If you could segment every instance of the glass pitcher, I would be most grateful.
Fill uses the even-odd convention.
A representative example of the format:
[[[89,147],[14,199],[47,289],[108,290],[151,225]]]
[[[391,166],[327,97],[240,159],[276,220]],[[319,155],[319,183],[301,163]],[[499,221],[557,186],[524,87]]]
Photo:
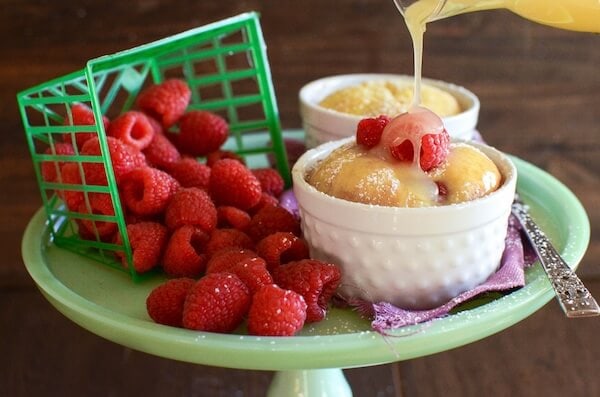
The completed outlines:
[[[408,8],[417,4],[423,6],[432,11],[426,21],[429,22],[468,12],[505,8],[529,20],[539,23],[559,28],[577,31],[600,33],[600,0],[393,0],[403,16]]]

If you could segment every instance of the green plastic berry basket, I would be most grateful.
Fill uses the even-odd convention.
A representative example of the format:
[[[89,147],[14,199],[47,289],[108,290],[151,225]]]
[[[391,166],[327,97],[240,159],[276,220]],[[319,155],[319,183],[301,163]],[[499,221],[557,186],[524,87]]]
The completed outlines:
[[[251,12],[242,14],[121,52],[88,61],[85,68],[21,92],[17,96],[26,135],[54,244],[116,268],[126,270],[136,282],[143,277],[133,269],[131,245],[126,232],[126,225],[108,149],[102,116],[112,118],[123,112],[133,108],[137,94],[145,87],[172,78],[183,78],[191,88],[192,94],[188,110],[207,110],[223,116],[230,124],[230,137],[224,147],[241,155],[254,164],[265,164],[267,157],[273,159],[286,184],[291,183],[265,45],[257,13]],[[98,135],[102,156],[81,155],[75,144],[77,133],[90,133]],[[102,163],[109,185],[103,186],[86,184],[82,165],[86,163]],[[73,125],[71,106],[77,102],[90,107],[94,114],[94,125]],[[114,210],[107,215],[92,212],[89,198],[91,194],[109,194]],[[60,177],[60,166],[67,162],[76,163],[82,184],[64,183]],[[69,194],[83,194],[85,210],[73,211],[68,209],[62,199]],[[108,223],[115,223],[119,238],[108,241],[97,230]],[[60,154],[56,143],[66,140],[73,143],[75,153],[71,155]],[[42,164],[49,165],[58,176],[57,180],[48,181],[43,178]],[[82,221],[91,226],[92,232],[82,237],[79,232]],[[257,133],[266,133],[271,138],[267,141],[252,139]],[[121,259],[124,255],[128,266],[124,268]]]

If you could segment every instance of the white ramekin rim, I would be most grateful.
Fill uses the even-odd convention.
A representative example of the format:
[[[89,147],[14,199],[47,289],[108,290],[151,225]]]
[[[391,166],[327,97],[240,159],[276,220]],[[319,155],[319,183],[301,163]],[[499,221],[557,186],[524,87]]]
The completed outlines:
[[[491,158],[499,168],[504,178],[502,186],[494,192],[483,197],[463,203],[440,206],[415,208],[389,207],[353,202],[333,197],[319,191],[307,182],[305,178],[306,173],[318,160],[323,158],[336,148],[347,143],[354,141],[354,137],[325,143],[304,153],[298,160],[292,169],[293,187],[301,212],[308,211],[324,221],[342,227],[367,233],[382,234],[399,233],[403,235],[413,235],[454,233],[493,221],[499,217],[508,216],[516,188],[517,170],[510,158],[498,150],[490,146],[472,142],[464,142],[478,148]],[[405,227],[410,224],[410,228]]]
[[[394,80],[404,80],[408,83],[412,83],[414,76],[397,74],[377,73],[358,73],[354,74],[333,75],[325,77],[309,82],[299,90],[299,99],[301,103],[301,110],[307,122],[311,122],[314,117],[328,119],[333,118],[338,122],[351,127],[356,125],[363,117],[349,114],[326,108],[318,105],[320,101],[333,92],[342,88],[367,81]],[[442,118],[446,125],[452,126],[461,123],[465,124],[460,128],[467,131],[476,127],[480,106],[480,101],[474,93],[462,86],[436,79],[422,78],[423,83],[443,90],[453,95],[458,100],[463,111],[458,114]]]

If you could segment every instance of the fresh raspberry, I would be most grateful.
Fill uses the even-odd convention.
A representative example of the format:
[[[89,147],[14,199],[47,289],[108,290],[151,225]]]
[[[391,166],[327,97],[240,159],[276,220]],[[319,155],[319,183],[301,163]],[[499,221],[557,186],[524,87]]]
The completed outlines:
[[[253,207],[258,204],[261,198],[262,191],[260,183],[258,180],[247,167],[235,160],[228,159],[224,159],[215,163],[211,169],[211,175],[209,183],[209,189],[211,196],[219,205],[224,205],[233,206],[245,210]]]
[[[137,111],[129,111],[122,114],[112,121],[108,129],[107,134],[116,138],[127,144],[131,145],[139,150],[142,150],[149,146],[155,135],[155,130],[148,118],[145,114]]]
[[[389,116],[381,115],[375,118],[367,118],[360,120],[357,126],[356,139],[357,144],[370,148],[376,146],[380,141],[384,129],[390,121]]]
[[[145,114],[147,119],[152,127],[154,131],[155,135],[158,134],[162,134],[164,135],[166,133],[162,125],[159,121],[152,117],[146,114]]]
[[[254,242],[244,232],[234,229],[215,229],[212,233],[208,242],[205,247],[206,253],[209,258],[217,252],[225,248],[254,249]]]
[[[123,176],[120,184],[121,196],[127,208],[136,214],[141,215],[153,215],[161,213],[166,209],[167,205],[180,186],[178,182],[166,172],[146,166],[134,169]]]
[[[254,251],[247,249],[242,249],[234,247],[230,247],[219,251],[212,255],[208,261],[206,267],[206,274],[221,272],[227,272],[235,265],[240,262],[250,259],[258,258],[258,255]]]
[[[208,235],[215,229],[217,222],[217,212],[214,204],[209,196],[204,190],[196,188],[180,188],[172,198],[167,207],[165,213],[165,222],[168,228],[172,230],[176,229],[184,225],[193,225],[198,227]]]
[[[177,138],[178,140],[179,133],[174,131],[165,130],[164,132],[165,138],[166,136],[168,140],[177,147],[178,147],[178,143]]]
[[[191,288],[195,285],[196,281],[190,278],[179,278],[166,281],[153,289],[148,296],[146,300],[146,308],[149,316],[157,323],[177,327],[182,327],[182,322],[184,303],[187,296]]]
[[[264,238],[257,244],[256,249],[259,256],[265,259],[269,271],[273,271],[277,267],[281,265],[292,261],[296,261],[309,258],[309,250],[306,241],[290,232],[276,232]]]
[[[206,190],[208,189],[211,170],[208,166],[199,162],[195,158],[189,157],[184,157],[170,166],[169,169],[169,173],[184,187],[197,187]]]
[[[41,163],[41,172],[43,180],[50,182],[57,182],[57,177],[60,172],[60,170],[65,163],[62,161],[54,160],[52,161],[45,161]],[[74,150],[72,145],[69,143],[54,142],[53,147],[48,147],[44,152],[45,154],[56,155],[60,156],[63,155],[74,155]]]
[[[89,209],[85,201],[81,203],[78,212],[83,213],[89,213],[98,215],[115,216],[114,204],[109,193],[88,193]],[[81,225],[89,232],[96,237],[96,232],[100,240],[107,239],[115,234],[118,228],[117,222],[111,221],[105,221],[86,219],[81,219]]]
[[[106,137],[109,152],[114,174],[117,184],[121,182],[122,177],[131,170],[146,165],[145,158],[141,152],[135,148],[129,145],[124,143],[113,137]],[[87,162],[83,164],[86,185],[107,185],[107,177],[105,172],[103,163]],[[81,150],[81,155],[97,156],[101,155],[99,138],[95,137],[86,141]]]
[[[185,112],[191,97],[191,90],[185,81],[178,79],[169,79],[159,84],[148,87],[141,91],[138,96],[136,101],[137,105],[141,110],[162,123],[164,128],[168,128],[175,124]]]
[[[430,134],[423,136],[421,142],[420,165],[424,171],[428,171],[434,168],[438,165],[442,163],[449,153],[448,145],[450,140],[449,134],[444,129],[443,132],[438,134]],[[400,144],[390,149],[392,156],[401,161],[412,162],[414,158],[414,150],[412,142],[407,139]]]
[[[240,325],[250,306],[251,299],[247,286],[236,276],[229,273],[215,273],[204,276],[190,290],[185,301],[183,315],[183,324],[185,328],[202,331],[230,333]]]
[[[283,179],[279,173],[275,169],[271,168],[252,169],[252,172],[259,181],[263,192],[267,193],[275,197],[279,197],[283,191],[284,187],[284,183]]]
[[[124,215],[125,219],[125,223],[126,225],[144,222],[151,222],[164,223],[163,214],[152,215],[150,216],[139,215],[134,213],[130,211],[126,211]]]
[[[84,240],[93,241],[97,242],[98,241],[109,243],[114,243],[115,234],[110,234],[106,236],[101,236],[90,230],[82,224],[82,219],[74,219],[77,225],[77,232],[80,238]]]
[[[244,158],[232,151],[224,150],[217,150],[207,154],[206,158],[206,162],[207,166],[211,167],[218,161],[224,159],[228,159],[235,160],[245,165],[245,161]]]
[[[246,233],[256,242],[257,242],[270,235],[277,232],[290,232],[300,237],[300,224],[290,212],[279,206],[266,205],[261,209],[252,217],[251,221],[246,230]]]
[[[181,118],[179,125],[180,130],[177,139],[177,143],[180,150],[185,153],[195,157],[204,156],[219,149],[226,140],[229,134],[229,127],[226,121],[221,117],[216,114],[205,111],[190,111]]]
[[[144,154],[149,164],[157,168],[165,170],[178,161],[181,157],[180,153],[173,143],[162,133],[155,130],[155,133],[151,142],[143,151]]]
[[[262,192],[264,193],[261,194],[261,198],[257,205],[248,210],[249,214],[254,215],[263,209],[264,207],[269,206],[277,206],[280,204],[279,199],[275,197],[270,194]]]
[[[433,113],[423,108],[422,110],[402,114],[391,121],[385,129],[381,138],[383,145],[389,148],[390,154],[399,161],[411,162],[415,161],[414,144],[420,140],[420,147],[419,164],[422,170],[428,171],[434,168],[443,162],[449,153],[449,145],[450,139],[449,135],[443,126],[441,119]]]
[[[58,182],[65,184],[77,185],[81,186],[82,182],[79,164],[70,162],[63,165],[61,169],[60,177]],[[57,195],[62,198],[69,210],[74,211],[78,211],[84,200],[84,193],[80,190],[57,190]]]
[[[227,206],[222,206],[217,208],[218,222],[218,228],[231,228],[243,231],[249,224],[251,219],[250,215],[246,212],[235,207]]]
[[[229,268],[228,271],[238,276],[243,283],[247,286],[251,295],[254,295],[262,286],[266,285],[273,284],[273,279],[266,266],[266,262],[261,258],[257,257],[258,258],[249,258],[238,262]]]
[[[132,252],[133,262],[133,268],[139,273],[143,273],[153,269],[159,263],[163,249],[167,241],[167,230],[162,224],[153,222],[141,222],[139,223],[127,225],[127,231]],[[128,267],[126,256],[120,253],[124,267]],[[123,244],[118,233],[116,241],[117,244]]]
[[[298,261],[289,263],[275,268],[272,274],[275,281],[281,288],[290,289],[302,295],[307,303],[307,322],[315,322],[320,321],[325,317],[328,304],[339,284],[341,277],[340,269],[335,265],[311,259],[305,259]]]
[[[273,284],[266,285],[254,294],[251,306],[248,315],[248,332],[253,335],[268,336],[292,336],[302,329],[307,316],[307,305],[302,296],[294,291],[283,289]]]
[[[71,106],[71,120],[67,117],[64,121],[64,125],[80,126],[95,125],[95,118],[92,109],[83,103],[76,103]],[[75,143],[73,141],[70,133],[64,134],[62,138],[64,142],[75,144],[80,150],[86,141],[97,136],[96,132],[74,132]],[[105,133],[108,129],[110,124],[108,117],[102,116]]]
[[[209,236],[200,229],[190,225],[184,225],[177,229],[173,232],[166,247],[162,262],[164,271],[171,276],[184,277],[197,277],[205,270],[206,264],[206,255],[204,255],[204,248]]]

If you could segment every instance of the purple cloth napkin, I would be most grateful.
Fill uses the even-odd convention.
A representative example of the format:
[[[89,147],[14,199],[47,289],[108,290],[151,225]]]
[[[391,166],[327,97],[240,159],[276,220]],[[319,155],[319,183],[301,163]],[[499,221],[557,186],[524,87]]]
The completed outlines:
[[[524,269],[535,261],[536,257],[529,243],[524,240],[521,234],[521,228],[515,217],[511,215],[509,219],[507,234],[505,241],[505,249],[501,261],[499,269],[483,283],[472,289],[462,293],[441,306],[427,310],[409,310],[400,308],[386,302],[371,303],[361,300],[351,300],[343,303],[355,308],[363,315],[373,318],[371,325],[374,330],[384,334],[386,330],[394,329],[426,322],[446,315],[455,307],[483,293],[505,291],[524,286],[525,282]],[[281,205],[297,217],[299,217],[297,202],[291,190],[283,193],[280,199]]]
[[[279,204],[285,209],[293,215],[296,219],[300,219],[300,215],[298,205],[294,194],[291,189],[283,192],[279,198]]]

